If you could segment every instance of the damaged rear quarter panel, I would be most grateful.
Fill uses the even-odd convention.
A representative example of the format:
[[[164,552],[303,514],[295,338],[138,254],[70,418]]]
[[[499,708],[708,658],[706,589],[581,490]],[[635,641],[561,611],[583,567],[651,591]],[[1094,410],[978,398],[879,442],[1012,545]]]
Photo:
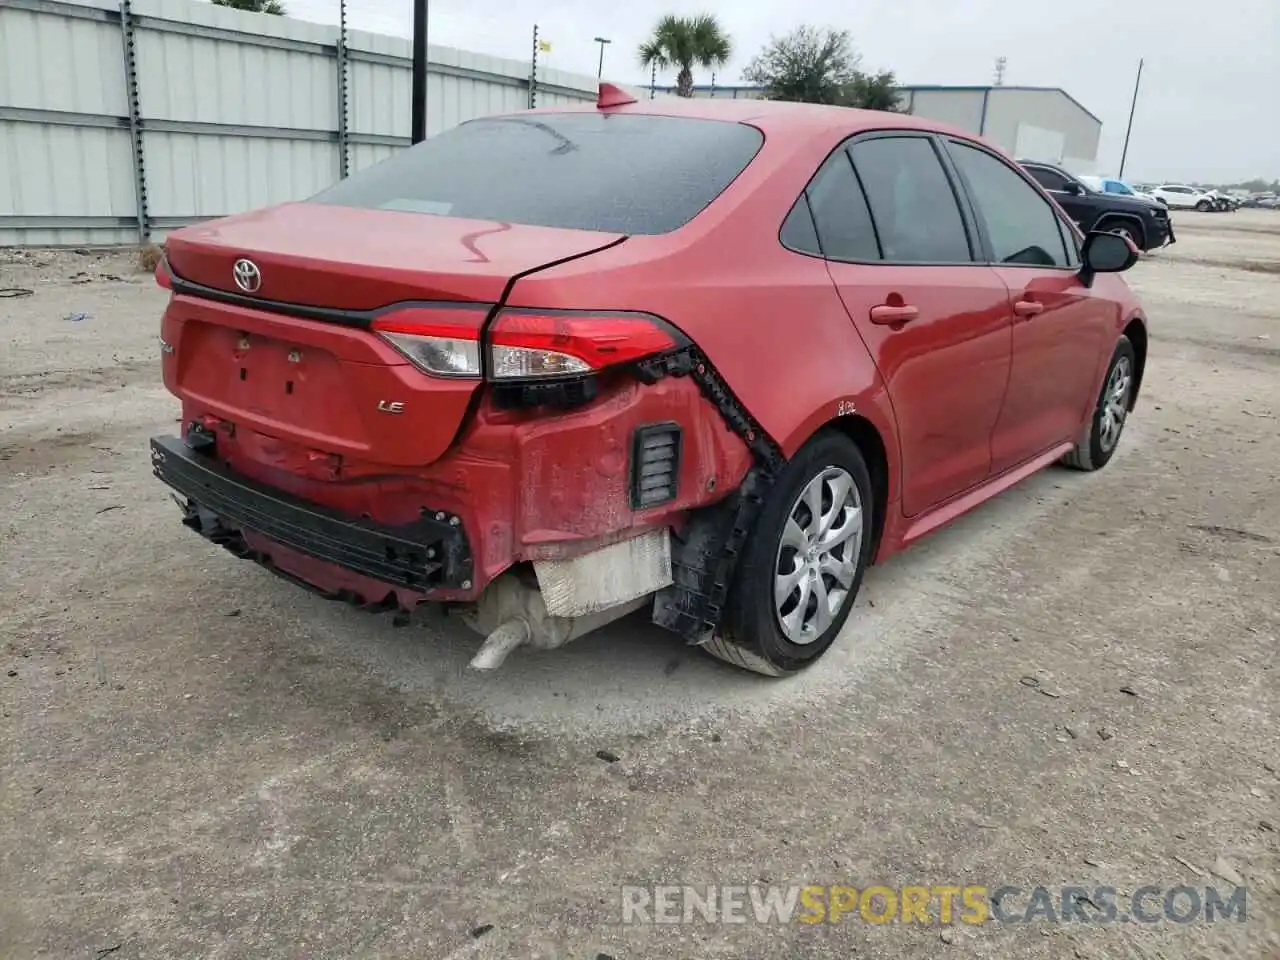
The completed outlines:
[[[581,554],[585,541],[605,542],[649,526],[664,525],[676,514],[715,501],[738,485],[750,465],[750,455],[744,443],[730,431],[689,378],[667,378],[649,386],[625,379],[617,383],[598,402],[581,411],[533,418],[520,427],[517,511],[521,559],[550,559]],[[677,499],[643,510],[632,510],[630,495],[630,468],[632,437],[637,426],[671,421],[681,426],[682,442]]]

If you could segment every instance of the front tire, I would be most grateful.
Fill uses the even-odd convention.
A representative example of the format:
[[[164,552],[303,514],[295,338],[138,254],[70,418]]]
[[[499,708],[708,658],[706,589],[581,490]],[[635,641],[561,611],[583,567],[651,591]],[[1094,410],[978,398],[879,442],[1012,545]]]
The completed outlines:
[[[832,645],[849,615],[871,556],[875,509],[868,467],[857,445],[841,432],[825,431],[815,436],[782,470],[745,545],[720,629],[703,647],[710,654],[751,671],[775,677],[792,674],[817,661]]]
[[[1122,236],[1129,241],[1141,251],[1145,251],[1146,247],[1144,239],[1134,227],[1126,223],[1115,221],[1104,223],[1104,229],[1108,232]]]
[[[1061,462],[1068,467],[1084,471],[1094,471],[1106,466],[1116,451],[1131,405],[1136,375],[1136,355],[1128,336],[1121,336],[1113,353],[1093,415],[1075,448],[1063,457]]]
[[[1202,200],[1196,204],[1196,210],[1203,212],[1209,212],[1213,210],[1214,206],[1209,200]]]

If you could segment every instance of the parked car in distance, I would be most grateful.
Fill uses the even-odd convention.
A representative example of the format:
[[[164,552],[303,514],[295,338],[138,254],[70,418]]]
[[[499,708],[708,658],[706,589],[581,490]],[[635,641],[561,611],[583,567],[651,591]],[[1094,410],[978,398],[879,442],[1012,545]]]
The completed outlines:
[[[1216,189],[1212,189],[1205,192],[1211,198],[1214,204],[1214,209],[1220,212],[1233,212],[1239,207],[1239,201],[1234,196]]]
[[[156,278],[171,294],[160,325],[162,381],[182,402],[180,434],[151,439],[154,473],[178,494],[185,526],[317,593],[398,618],[425,601],[446,604],[486,638],[471,665],[490,670],[518,645],[553,648],[640,607],[658,624],[730,663],[776,677],[803,669],[831,647],[850,613],[865,570],[1051,463],[1095,471],[1111,461],[1140,389],[1149,339],[1144,311],[1119,275],[1138,259],[1134,245],[1112,232],[1081,233],[1031,178],[999,149],[960,129],[901,114],[751,100],[640,100],[604,83],[597,102],[471,120],[362,170],[308,199],[208,222],[171,233]]]
[[[1153,196],[1165,202],[1170,208],[1179,209],[1194,209],[1204,212],[1211,212],[1216,206],[1214,199],[1207,193],[1197,188],[1183,185],[1161,185],[1151,191]]]
[[[1156,249],[1176,241],[1167,208],[1152,200],[1096,190],[1062,168],[1045,162],[1024,160],[1020,162],[1023,169],[1045,189],[1085,233],[1096,230],[1119,233],[1144,251]]]
[[[1162,204],[1165,202],[1145,191],[1115,178],[1081,175],[1077,179],[1096,192],[1113,194],[1123,196],[1132,196]]]

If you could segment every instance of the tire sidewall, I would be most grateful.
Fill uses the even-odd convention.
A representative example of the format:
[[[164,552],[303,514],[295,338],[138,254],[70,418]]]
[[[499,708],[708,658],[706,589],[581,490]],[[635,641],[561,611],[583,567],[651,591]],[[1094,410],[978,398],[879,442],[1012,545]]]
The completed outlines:
[[[749,536],[735,578],[723,627],[734,641],[756,651],[783,672],[792,673],[817,660],[836,640],[854,605],[873,547],[875,505],[868,467],[856,443],[836,430],[827,430],[815,436],[781,471]],[[777,551],[783,528],[792,507],[807,483],[827,466],[845,469],[856,484],[862,506],[863,531],[859,558],[852,585],[843,605],[827,630],[811,644],[796,645],[784,635],[776,617],[774,590]]]
[[[1103,417],[1104,399],[1112,374],[1122,357],[1129,360],[1131,377],[1136,376],[1136,353],[1128,337],[1121,335],[1105,373],[1095,402],[1089,438],[1091,463],[1097,468],[1104,466],[1114,455],[1123,437],[1123,428],[1127,423],[1127,417],[1114,444],[1109,451],[1104,451],[1101,444],[1101,426]],[[1130,393],[1130,404],[1133,399]]]

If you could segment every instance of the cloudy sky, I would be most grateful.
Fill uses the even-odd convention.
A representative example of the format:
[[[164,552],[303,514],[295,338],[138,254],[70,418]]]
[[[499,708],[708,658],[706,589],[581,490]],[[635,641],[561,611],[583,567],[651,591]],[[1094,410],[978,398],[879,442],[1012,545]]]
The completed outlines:
[[[867,67],[893,69],[902,82],[918,84],[989,84],[997,56],[1007,57],[1006,84],[1062,87],[1104,121],[1099,172],[1117,172],[1138,59],[1146,58],[1125,179],[1221,181],[1280,177],[1280,0],[1151,0],[1046,2],[1042,0],[884,0],[857,4],[832,0],[739,0],[734,4],[680,0],[624,0],[615,4],[596,0],[429,0],[431,43],[527,60],[533,23],[553,46],[548,65],[594,75],[599,47],[591,39],[602,34],[613,41],[606,51],[605,79],[647,85],[648,73],[636,64],[635,49],[661,14],[715,12],[732,37],[736,55],[717,75],[717,83],[734,83],[753,54],[771,38],[803,23],[849,29]],[[409,36],[413,0],[348,0],[352,27]],[[284,0],[293,16],[337,23],[337,0]]]

